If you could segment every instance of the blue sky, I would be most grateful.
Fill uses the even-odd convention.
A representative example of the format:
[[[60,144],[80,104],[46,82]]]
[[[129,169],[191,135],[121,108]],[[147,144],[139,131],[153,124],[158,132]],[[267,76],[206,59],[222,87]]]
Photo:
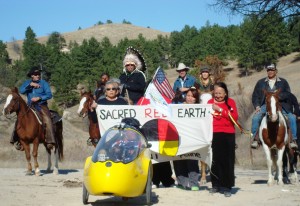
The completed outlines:
[[[222,26],[226,26],[231,24],[238,25],[242,22],[242,16],[230,16],[224,11],[218,11],[208,5],[214,2],[212,0],[0,0],[1,9],[0,16],[0,26],[1,30],[0,35],[0,40],[7,42],[11,41],[13,37],[18,40],[25,38],[26,27],[30,26],[38,37],[42,36],[46,36],[55,31],[62,33],[75,31],[80,27],[83,29],[91,27],[95,24],[100,21],[104,23],[109,19],[114,23],[121,23],[124,19],[137,26],[148,27],[166,32],[177,31],[181,31],[185,25],[194,26],[198,29],[205,25],[208,20],[211,25],[216,24]]]

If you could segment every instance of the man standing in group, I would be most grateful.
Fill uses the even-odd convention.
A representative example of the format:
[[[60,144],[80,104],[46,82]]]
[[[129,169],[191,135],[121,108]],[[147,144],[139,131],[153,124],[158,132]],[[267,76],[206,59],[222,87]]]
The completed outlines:
[[[55,145],[55,140],[53,127],[49,109],[48,110],[47,101],[52,98],[52,93],[49,85],[46,81],[41,79],[41,73],[39,67],[34,67],[28,72],[27,76],[31,78],[27,80],[20,86],[20,93],[27,95],[27,104],[32,107],[39,111],[42,117],[43,124],[45,127],[45,141],[49,149],[52,149]],[[16,131],[14,131],[13,136],[10,143],[20,142],[16,134]],[[15,144],[17,149],[22,149],[20,144]]]
[[[122,86],[121,96],[126,97],[127,97],[128,102],[131,103],[136,104],[140,98],[144,95],[144,93],[146,86],[146,79],[144,74],[143,71],[146,70],[146,65],[143,58],[139,52],[135,49],[131,47],[129,47],[123,61],[123,65],[124,67],[123,72],[119,78]]]
[[[178,68],[175,70],[177,71],[179,75],[177,79],[176,79],[174,83],[173,90],[176,94],[177,91],[179,91],[183,94],[182,95],[184,99],[186,95],[186,93],[190,88],[190,87],[194,86],[195,81],[196,81],[195,77],[192,76],[187,74],[188,70],[189,72],[189,67],[185,66],[185,64],[183,63],[179,63]]]
[[[290,92],[291,92],[290,87],[287,81],[282,78],[277,76],[278,71],[277,70],[276,65],[272,64],[266,67],[267,73],[267,77],[259,80],[256,84],[252,96],[252,103],[255,109],[255,113],[252,119],[252,125],[251,132],[254,139],[251,145],[252,148],[257,148],[258,144],[257,140],[258,140],[257,134],[261,121],[263,117],[266,113],[266,107],[264,90],[269,91],[274,91],[280,89],[279,97],[279,101],[282,106],[282,113],[288,117],[290,123],[290,127],[292,135],[292,141],[290,145],[291,148],[297,148],[296,140],[297,138],[297,133],[296,116],[292,112],[292,107],[289,102]]]

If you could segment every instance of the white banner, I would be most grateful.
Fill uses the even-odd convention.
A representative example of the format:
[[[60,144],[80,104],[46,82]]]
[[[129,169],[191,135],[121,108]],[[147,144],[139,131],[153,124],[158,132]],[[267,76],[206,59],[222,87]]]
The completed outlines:
[[[153,160],[159,162],[180,159],[198,159],[206,162],[210,167],[212,158],[211,145],[213,128],[212,125],[211,105],[207,104],[169,104],[171,115],[169,116],[162,114],[151,105],[144,105],[140,106],[134,105],[115,105],[111,106],[107,105],[98,105],[96,109],[101,135],[103,135],[106,130],[120,123],[123,118],[132,117],[137,119],[143,127],[147,125],[151,122],[153,127],[157,122],[157,128],[152,128],[151,136],[153,132],[158,138],[146,136],[146,137],[152,145],[151,149]]]

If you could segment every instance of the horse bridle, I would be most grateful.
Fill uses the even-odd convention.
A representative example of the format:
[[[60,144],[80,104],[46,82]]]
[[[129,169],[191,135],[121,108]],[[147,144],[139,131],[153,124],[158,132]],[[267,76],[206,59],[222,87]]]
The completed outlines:
[[[18,115],[19,114],[17,114],[19,110],[20,112],[20,98],[21,98],[18,94],[16,98],[17,99],[14,103],[14,104],[9,106],[12,108],[14,108],[16,104],[18,104],[17,107],[16,112],[15,110],[16,114],[17,115],[10,117],[7,115],[4,116],[8,119],[12,119]],[[30,108],[29,106],[28,109],[25,111],[26,112],[19,117],[21,118],[27,114]],[[12,99],[14,99],[14,95],[12,93],[13,97]]]

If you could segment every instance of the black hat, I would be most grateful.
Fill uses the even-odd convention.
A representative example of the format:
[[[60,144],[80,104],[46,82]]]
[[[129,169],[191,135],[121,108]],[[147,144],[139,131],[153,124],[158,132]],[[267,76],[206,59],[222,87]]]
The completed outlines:
[[[140,122],[136,119],[131,117],[129,118],[125,118],[121,120],[121,123],[124,123],[128,125],[137,129],[139,129],[141,125],[140,126]]]
[[[30,76],[34,73],[38,73],[36,72],[41,73],[41,71],[40,67],[36,66],[34,66],[34,68],[33,66],[27,74],[27,77],[32,77]]]
[[[204,67],[200,69],[200,73],[207,72],[209,73],[210,71],[208,67]]]

